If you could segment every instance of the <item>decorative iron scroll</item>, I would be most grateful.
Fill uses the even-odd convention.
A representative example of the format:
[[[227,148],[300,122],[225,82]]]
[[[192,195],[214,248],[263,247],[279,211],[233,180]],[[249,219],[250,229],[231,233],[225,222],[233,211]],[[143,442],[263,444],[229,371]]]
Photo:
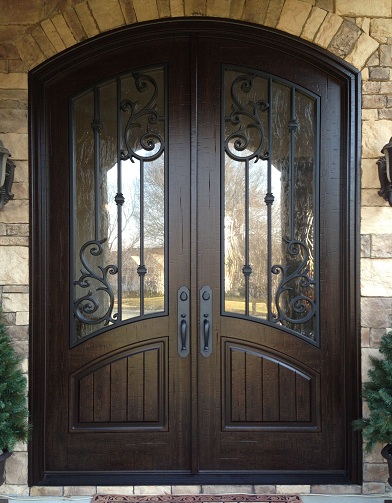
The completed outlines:
[[[157,130],[153,131],[153,127],[158,125],[161,120],[157,110],[158,87],[156,82],[151,76],[137,73],[131,74],[135,80],[136,89],[141,93],[145,93],[151,90],[151,97],[145,106],[141,106],[139,101],[133,101],[126,99],[121,101],[121,110],[125,112],[129,111],[130,115],[126,124],[124,134],[124,140],[128,151],[121,150],[121,159],[124,160],[130,159],[134,163],[133,159],[152,161],[161,156],[165,146],[165,142],[161,135]],[[142,155],[140,152],[140,147],[146,152],[150,152],[150,155]]]
[[[109,301],[107,307],[100,305],[99,299],[94,295],[92,289],[88,289],[88,293],[74,302],[74,313],[76,318],[80,321],[87,324],[97,324],[104,323],[104,327],[111,323],[116,323],[117,314],[112,314],[114,302],[114,294],[108,279],[108,274],[114,275],[118,273],[118,267],[114,265],[109,265],[105,267],[97,266],[101,273],[97,274],[87,260],[86,255],[89,251],[91,255],[98,256],[102,254],[103,250],[103,244],[106,240],[92,240],[87,242],[81,247],[79,255],[82,266],[80,279],[73,283],[82,288],[91,288],[92,282],[98,282],[99,286],[96,288],[96,292],[101,291],[107,294]],[[96,318],[92,318],[100,309],[104,309],[104,313]]]
[[[253,81],[257,75],[251,75],[242,75],[236,78],[232,83],[230,92],[232,101],[232,111],[229,117],[225,117],[225,121],[230,123],[234,126],[239,128],[227,136],[224,143],[226,152],[233,160],[242,161],[254,159],[256,163],[259,159],[267,160],[269,156],[268,151],[263,151],[263,148],[265,136],[264,129],[259,113],[268,111],[269,105],[265,100],[249,101],[245,105],[241,103],[241,92],[245,97],[253,89]],[[251,129],[256,131],[257,141],[250,135]],[[246,155],[237,155],[238,152],[244,152],[250,148],[253,149]],[[234,145],[230,146],[233,141]]]
[[[273,314],[273,319],[276,323],[280,322],[284,325],[288,323],[297,324],[303,324],[307,322],[314,316],[316,309],[315,303],[309,295],[307,289],[316,283],[309,275],[309,269],[308,265],[309,257],[309,251],[307,246],[302,242],[295,240],[289,240],[285,239],[288,254],[293,258],[299,256],[302,250],[302,259],[290,273],[291,265],[276,265],[272,266],[271,270],[273,274],[282,274],[281,279],[275,294],[275,301],[277,314]],[[285,301],[286,305],[285,308],[282,306]],[[294,313],[297,317],[292,317]],[[286,297],[286,301],[282,300]],[[292,313],[291,317],[288,313]]]

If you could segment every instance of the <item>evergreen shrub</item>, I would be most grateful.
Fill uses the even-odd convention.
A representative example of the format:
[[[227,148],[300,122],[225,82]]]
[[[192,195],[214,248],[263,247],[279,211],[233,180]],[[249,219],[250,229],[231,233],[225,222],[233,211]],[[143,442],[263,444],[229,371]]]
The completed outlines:
[[[370,356],[371,366],[368,372],[369,380],[362,385],[362,393],[363,399],[367,402],[370,412],[368,417],[358,419],[353,422],[354,429],[358,430],[362,430],[364,438],[366,442],[366,450],[369,452],[377,442],[384,444],[392,443],[392,331],[389,331],[382,337],[379,350],[384,357],[382,359]]]
[[[26,379],[21,370],[20,365],[21,360],[16,353],[3,320],[2,314],[0,309],[0,451],[13,451],[15,445],[17,441],[26,441],[28,437],[29,427],[28,428],[27,389],[27,384]]]

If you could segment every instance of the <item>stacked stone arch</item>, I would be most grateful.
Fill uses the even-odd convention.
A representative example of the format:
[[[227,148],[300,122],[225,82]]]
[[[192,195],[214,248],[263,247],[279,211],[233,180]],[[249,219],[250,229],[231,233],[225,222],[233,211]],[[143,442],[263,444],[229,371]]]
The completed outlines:
[[[380,149],[388,140],[392,133],[392,81],[388,68],[392,69],[391,49],[392,45],[392,16],[390,0],[260,0],[47,0],[46,4],[52,4],[51,11],[35,6],[43,3],[36,0],[18,0],[15,14],[6,37],[4,28],[7,22],[2,11],[0,49],[0,138],[10,150],[17,165],[14,188],[15,198],[0,213],[0,263],[8,264],[0,273],[0,299],[16,343],[23,345],[27,369],[28,311],[28,197],[27,72],[43,62],[77,44],[124,26],[161,19],[189,17],[218,17],[248,22],[275,29],[283,33],[289,33],[314,44],[345,60],[362,72],[362,146],[362,239],[361,278],[363,379],[366,375],[368,354],[377,354],[379,339],[388,325],[388,314],[392,312],[392,290],[389,272],[392,254],[389,250],[391,209],[377,195],[378,180],[375,161],[380,154]],[[388,491],[386,469],[378,453],[364,455],[364,482],[362,488],[352,486],[341,489],[354,493],[381,493]],[[20,451],[15,453],[8,463],[8,476],[3,492],[39,495],[42,488],[27,489],[27,457],[26,446],[20,446]],[[71,488],[55,488],[64,492],[47,491],[48,495],[70,495]],[[320,487],[313,492],[338,492],[340,488]],[[0,0],[0,5],[7,5],[9,0]],[[35,11],[35,16],[29,15],[28,10]],[[19,21],[23,28],[14,28]],[[19,5],[26,5],[25,12]]]
[[[110,0],[103,2],[99,0],[86,0],[63,9],[39,21],[11,43],[28,69],[34,68],[38,64],[80,42],[111,30],[127,25],[166,18],[185,17],[215,17],[250,22],[294,35],[318,45],[343,59],[361,71],[366,62],[379,46],[379,42],[369,34],[370,25],[366,18],[344,17],[325,8],[318,7],[311,2],[299,0],[272,0],[268,2],[227,0],[223,1],[215,0],[208,1],[194,0],[159,0],[148,2],[141,0]],[[315,2],[328,5],[328,2]],[[339,4],[335,10],[339,13]],[[342,8],[341,13],[348,13]]]

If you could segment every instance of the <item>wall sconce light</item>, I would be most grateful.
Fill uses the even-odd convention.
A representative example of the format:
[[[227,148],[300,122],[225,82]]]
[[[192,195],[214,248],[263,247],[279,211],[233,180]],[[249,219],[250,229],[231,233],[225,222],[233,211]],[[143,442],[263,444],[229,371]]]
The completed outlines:
[[[381,151],[385,155],[379,158],[377,162],[380,182],[381,188],[378,192],[379,196],[384,198],[392,207],[392,138],[391,136],[389,143],[386,144]]]
[[[0,139],[0,211],[6,203],[15,196],[11,192],[14,179],[14,174],[15,166],[14,162],[9,159],[11,155],[8,149],[4,147],[3,143]]]

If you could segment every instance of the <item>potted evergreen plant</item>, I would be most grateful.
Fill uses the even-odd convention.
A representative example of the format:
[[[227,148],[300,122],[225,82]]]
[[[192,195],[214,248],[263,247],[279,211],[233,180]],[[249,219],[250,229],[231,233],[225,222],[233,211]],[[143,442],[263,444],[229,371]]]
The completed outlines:
[[[25,376],[22,373],[20,366],[20,359],[15,351],[3,320],[1,310],[0,313],[0,485],[4,483],[4,477],[5,461],[11,455],[17,441],[27,441],[29,429],[28,424],[28,412],[26,400],[27,384]]]
[[[381,454],[388,461],[389,475],[388,482],[392,487],[392,331],[389,331],[382,337],[379,349],[384,358],[380,359],[375,357],[370,356],[371,366],[368,372],[369,380],[363,384],[362,391],[362,395],[368,404],[369,412],[369,416],[355,420],[353,424],[355,430],[362,430],[363,436],[366,442],[366,451],[369,452],[376,443],[386,444],[382,449]]]

